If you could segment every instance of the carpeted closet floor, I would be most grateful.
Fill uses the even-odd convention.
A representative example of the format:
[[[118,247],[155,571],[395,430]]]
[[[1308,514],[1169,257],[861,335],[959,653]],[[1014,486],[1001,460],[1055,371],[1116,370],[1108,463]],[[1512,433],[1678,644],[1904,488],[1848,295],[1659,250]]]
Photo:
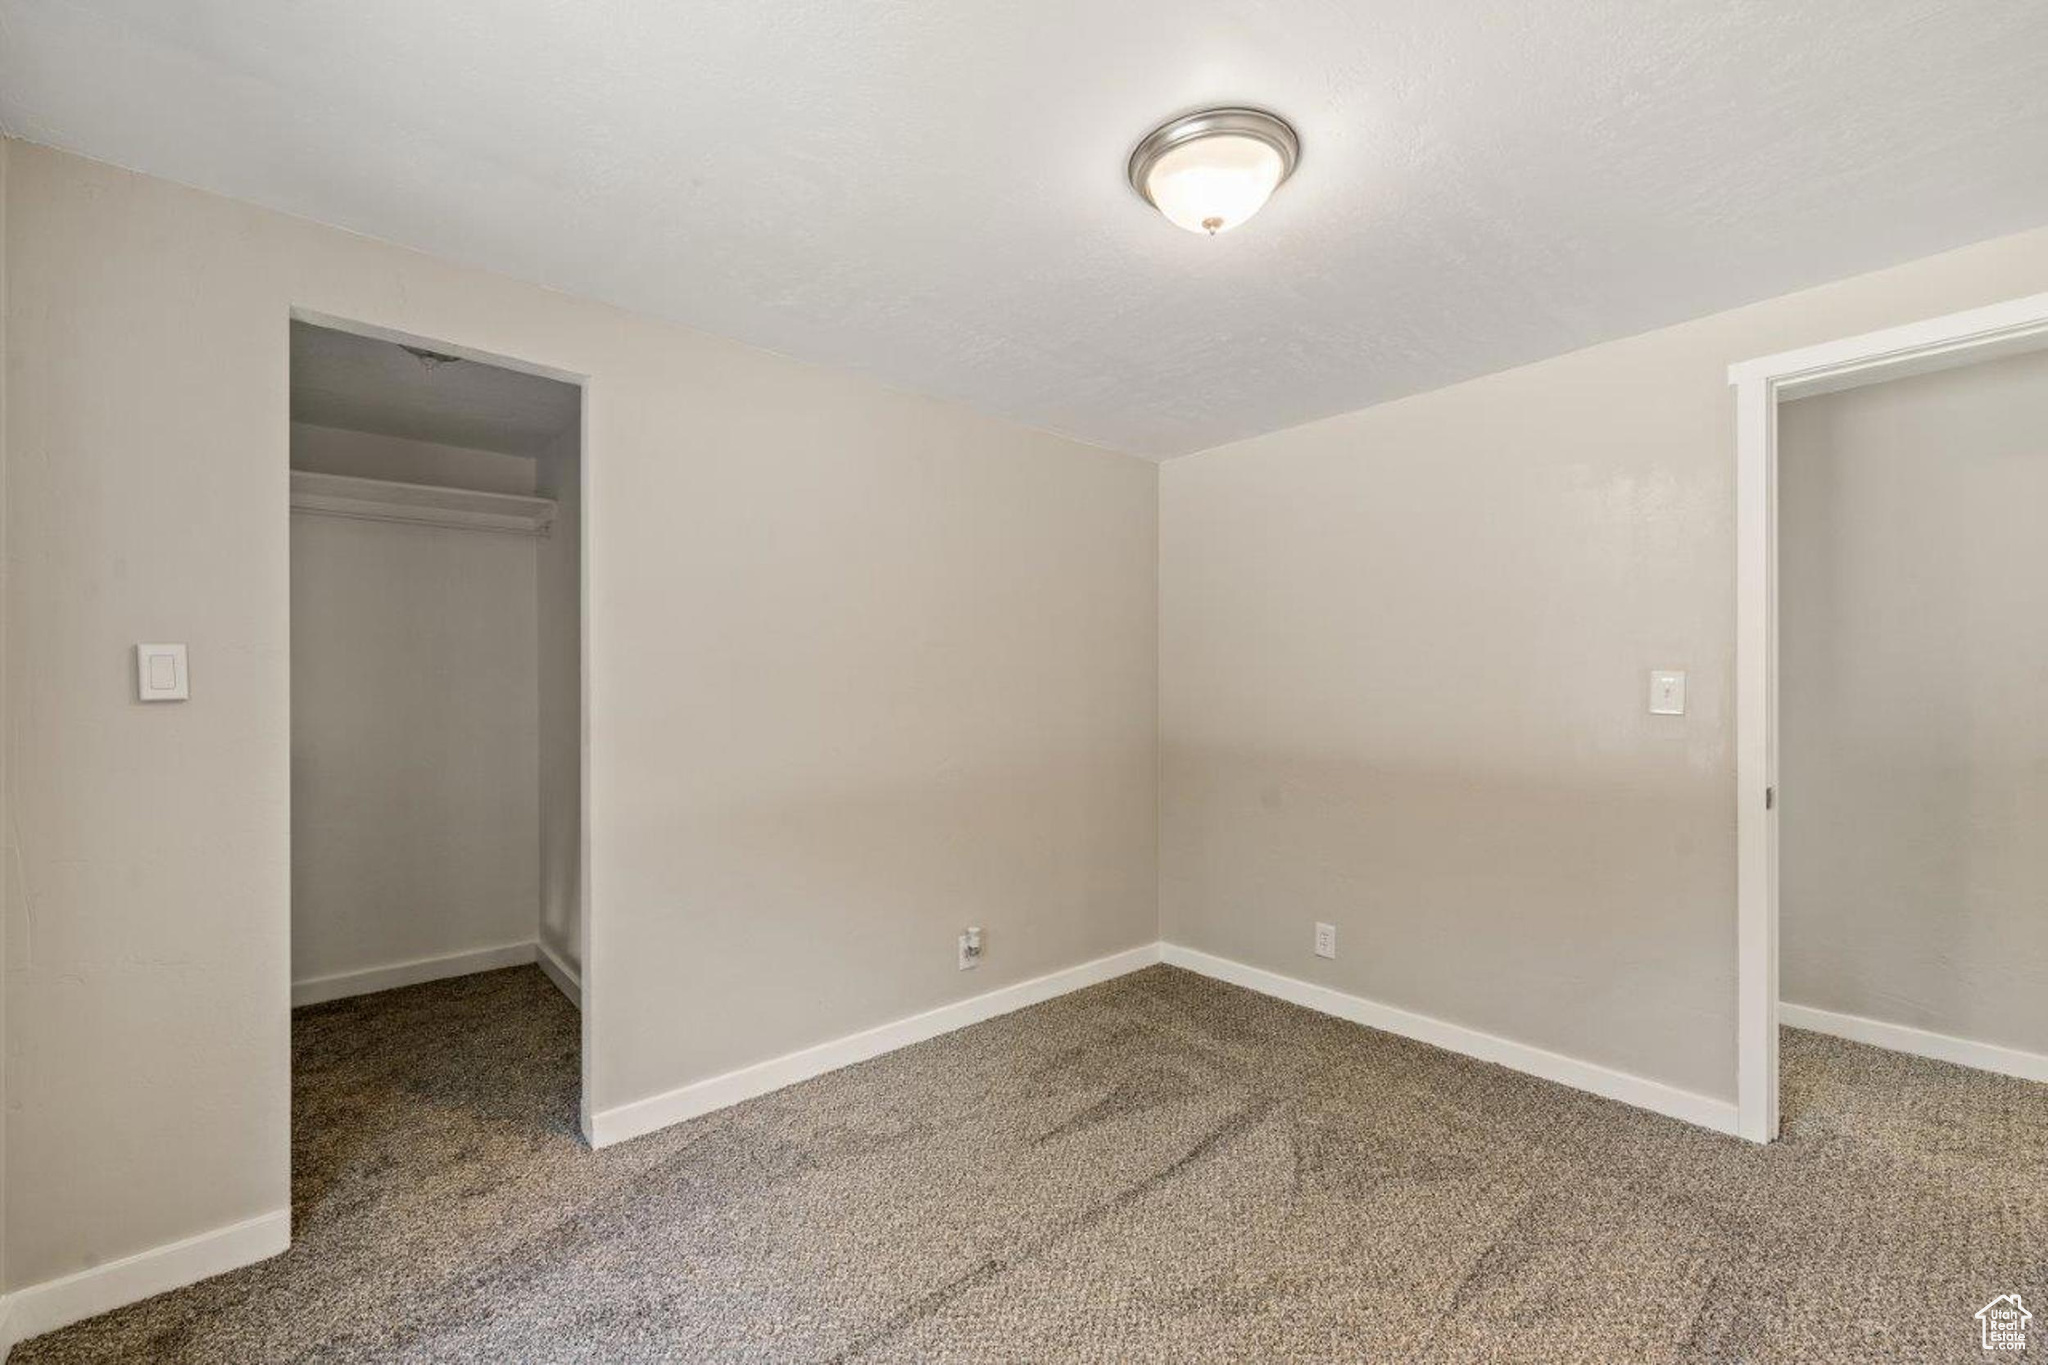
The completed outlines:
[[[294,1244],[286,1255],[22,1345],[20,1365],[83,1361],[860,1361],[1977,1362],[1976,1309],[2009,1290],[2048,1302],[2048,1089],[1795,1032],[1784,1040],[1786,1139],[1767,1150],[1159,967],[596,1154],[575,1137],[577,1019],[536,969],[516,969],[306,1009],[295,1016]]]

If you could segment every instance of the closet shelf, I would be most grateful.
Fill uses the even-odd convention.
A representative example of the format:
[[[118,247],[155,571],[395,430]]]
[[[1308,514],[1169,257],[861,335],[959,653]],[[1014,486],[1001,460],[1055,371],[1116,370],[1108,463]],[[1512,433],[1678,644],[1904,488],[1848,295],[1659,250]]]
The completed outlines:
[[[290,507],[294,514],[401,523],[536,536],[548,535],[558,508],[554,499],[424,485],[297,470],[291,471]]]

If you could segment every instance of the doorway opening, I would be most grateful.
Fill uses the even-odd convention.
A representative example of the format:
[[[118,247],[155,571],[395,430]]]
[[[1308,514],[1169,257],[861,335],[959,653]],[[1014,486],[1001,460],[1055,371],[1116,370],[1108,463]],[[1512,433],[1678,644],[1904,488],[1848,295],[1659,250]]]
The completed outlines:
[[[1781,630],[1788,547],[1781,539],[1781,451],[1785,404],[2048,350],[2048,294],[1737,364],[1728,373],[1736,394],[1737,596],[1737,665],[1738,995],[1737,1009],[1738,1133],[1756,1142],[1772,1142],[1780,1132],[1780,1026],[1788,1012],[1781,1007],[1781,829],[1784,808],[1811,796],[1811,791],[1780,790],[1783,705],[1780,671],[1786,657]],[[1799,754],[1800,770],[1815,775],[1826,771],[1827,755],[1816,750]],[[1816,1010],[1791,1009],[1792,1020],[1812,1026]],[[1906,1038],[1894,1031],[1887,1044],[1905,1051]],[[1802,486],[1794,495],[1802,504],[1810,491]],[[1879,641],[1867,648],[1893,648],[1896,642]]]
[[[575,377],[430,340],[295,311],[290,334],[291,908],[294,1202],[303,1213],[327,1183],[351,1178],[345,1150],[364,1141],[395,1143],[376,1163],[419,1161],[420,1115],[436,1111],[473,1144],[509,1122],[582,1142],[588,1069],[584,659],[584,387]],[[447,1122],[426,1124],[452,1142]]]

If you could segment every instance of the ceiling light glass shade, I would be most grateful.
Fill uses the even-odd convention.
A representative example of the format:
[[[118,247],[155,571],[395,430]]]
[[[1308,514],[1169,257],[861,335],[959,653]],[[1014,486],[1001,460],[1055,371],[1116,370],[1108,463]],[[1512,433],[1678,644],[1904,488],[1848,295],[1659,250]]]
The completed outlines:
[[[1152,132],[1133,152],[1128,173],[1134,187],[1171,222],[1189,231],[1211,235],[1236,227],[1258,211],[1292,172],[1300,154],[1295,131],[1277,116],[1255,109],[1231,108],[1204,111],[1177,119]]]

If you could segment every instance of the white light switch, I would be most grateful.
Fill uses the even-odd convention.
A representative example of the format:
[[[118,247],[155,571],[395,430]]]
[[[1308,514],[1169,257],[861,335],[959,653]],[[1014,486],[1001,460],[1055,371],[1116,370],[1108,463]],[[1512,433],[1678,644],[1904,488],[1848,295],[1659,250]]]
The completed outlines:
[[[173,701],[189,699],[186,646],[182,644],[144,644],[136,645],[138,697],[141,701]]]
[[[1651,714],[1670,715],[1683,715],[1685,711],[1686,674],[1682,671],[1654,670],[1649,674],[1649,710]]]

